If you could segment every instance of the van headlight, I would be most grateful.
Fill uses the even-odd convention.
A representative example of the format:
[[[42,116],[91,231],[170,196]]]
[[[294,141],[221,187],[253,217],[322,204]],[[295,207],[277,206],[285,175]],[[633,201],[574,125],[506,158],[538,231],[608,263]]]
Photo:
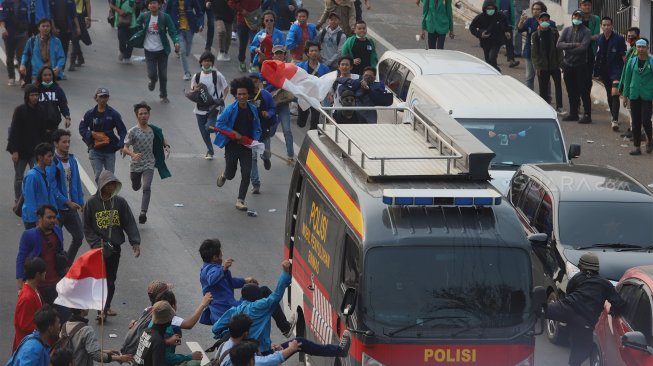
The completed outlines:
[[[362,366],[386,366],[373,358],[364,352],[362,354]]]
[[[570,279],[574,276],[580,272],[580,271],[578,267],[572,263],[568,261],[566,261],[566,263],[565,268],[568,279]]]

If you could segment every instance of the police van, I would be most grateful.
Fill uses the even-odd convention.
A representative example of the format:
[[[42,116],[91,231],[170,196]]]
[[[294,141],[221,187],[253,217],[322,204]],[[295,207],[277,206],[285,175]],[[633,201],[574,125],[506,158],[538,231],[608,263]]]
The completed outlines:
[[[286,220],[284,254],[292,263],[292,282],[281,301],[286,312],[297,317],[296,335],[324,344],[336,343],[347,328],[353,336],[348,358],[335,360],[335,364],[354,365],[529,365],[533,364],[536,325],[547,296],[543,288],[533,286],[533,275],[535,263],[530,244],[521,227],[514,209],[489,182],[488,166],[495,154],[440,108],[419,105],[416,111],[404,110],[414,116],[410,123],[357,124],[339,125],[323,110],[323,121],[316,131],[309,131],[304,139],[291,180]],[[300,360],[312,365],[333,365],[333,359],[301,355]],[[426,119],[445,120],[445,128],[437,129]]]

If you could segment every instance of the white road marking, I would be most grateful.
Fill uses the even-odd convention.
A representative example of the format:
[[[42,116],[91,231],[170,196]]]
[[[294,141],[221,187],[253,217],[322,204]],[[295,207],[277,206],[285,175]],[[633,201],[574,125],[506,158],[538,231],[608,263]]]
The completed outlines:
[[[203,348],[196,342],[186,342],[187,346],[191,351],[191,352],[195,352],[197,351],[202,352],[203,356],[201,363],[202,366],[206,365],[211,362],[210,361],[206,354],[204,352]]]
[[[381,44],[388,50],[396,50],[397,48],[379,34],[372,29],[368,25],[367,29],[367,33],[375,40]]]
[[[79,170],[80,178],[82,182],[88,191],[91,195],[95,194],[97,190],[94,180],[88,174],[81,165],[78,159],[77,161],[78,168]]]

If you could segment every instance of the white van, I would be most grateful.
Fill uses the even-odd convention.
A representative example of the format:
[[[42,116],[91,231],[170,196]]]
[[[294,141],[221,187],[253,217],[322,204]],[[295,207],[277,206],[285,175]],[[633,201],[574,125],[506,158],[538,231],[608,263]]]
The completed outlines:
[[[503,75],[486,75],[447,74],[443,75],[424,75],[413,79],[406,99],[407,107],[412,108],[418,104],[436,105],[442,108],[494,152],[497,156],[492,160],[491,167],[492,184],[505,195],[508,191],[510,181],[514,173],[521,164],[530,163],[564,163],[580,154],[580,145],[571,145],[568,153],[565,153],[565,144],[555,110],[538,95],[514,78]]]

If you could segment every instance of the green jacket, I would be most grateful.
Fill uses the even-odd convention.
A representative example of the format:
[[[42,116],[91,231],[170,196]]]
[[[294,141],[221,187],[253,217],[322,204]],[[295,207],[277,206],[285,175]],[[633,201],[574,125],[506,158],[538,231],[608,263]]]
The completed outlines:
[[[422,29],[429,33],[445,34],[453,31],[452,0],[423,0],[422,25],[421,24]]]
[[[131,23],[128,27],[132,28],[136,25],[136,18],[134,14],[135,0],[114,0],[112,3],[122,10],[131,15]],[[114,27],[118,28],[119,24],[119,20],[120,16],[116,12],[114,22]]]
[[[159,35],[166,55],[169,55],[171,51],[170,44],[166,35],[166,32],[170,37],[175,45],[179,43],[177,30],[171,17],[166,13],[162,11],[159,11],[159,21],[158,25],[159,29]],[[135,23],[135,34],[130,39],[128,43],[135,48],[143,48],[144,46],[145,37],[151,16],[150,12],[146,12],[140,14]]]
[[[626,66],[631,58],[633,57],[637,57],[636,47],[634,46],[633,46],[626,52],[625,57],[625,61],[624,66]],[[623,94],[624,86],[623,80],[624,80],[625,75],[626,71],[626,67],[624,67],[623,66],[618,88],[620,94]]]
[[[154,136],[153,147],[153,151],[155,159],[155,166],[159,173],[161,179],[171,177],[171,173],[168,168],[165,162],[164,139],[162,131],[160,127],[150,124],[147,125],[153,130]]]
[[[592,37],[599,34],[600,32],[600,28],[601,20],[599,16],[597,15],[592,14],[589,19],[588,26],[589,29]],[[597,48],[597,43],[594,39],[591,42],[590,48],[591,47],[595,56],[596,56]]]
[[[344,43],[341,51],[343,56],[349,56],[354,58],[352,51],[353,46],[357,37],[356,35],[351,35],[353,36],[348,37]],[[370,59],[370,65],[375,68],[378,62],[378,57],[374,40],[368,36],[367,38],[370,42],[372,46],[371,54]]]
[[[514,30],[517,27],[515,9],[515,2],[514,0],[510,0],[510,13],[511,17],[508,20],[510,24],[509,24]],[[495,2],[498,11],[501,11],[501,1],[499,0]]]
[[[549,71],[559,69],[561,68],[563,57],[563,50],[556,47],[559,38],[559,34],[556,28],[552,27],[547,31],[543,31],[539,29],[532,34],[531,39],[531,58],[534,70],[547,70]],[[543,43],[544,41],[541,36],[541,32],[551,32],[549,48],[550,52],[547,56],[545,53],[546,48]]]
[[[636,57],[631,58],[626,64],[625,68],[625,75],[623,80],[624,86],[623,96],[629,99],[638,99],[648,101],[653,101],[653,56],[648,55],[648,60],[641,72],[638,69],[638,58]]]

